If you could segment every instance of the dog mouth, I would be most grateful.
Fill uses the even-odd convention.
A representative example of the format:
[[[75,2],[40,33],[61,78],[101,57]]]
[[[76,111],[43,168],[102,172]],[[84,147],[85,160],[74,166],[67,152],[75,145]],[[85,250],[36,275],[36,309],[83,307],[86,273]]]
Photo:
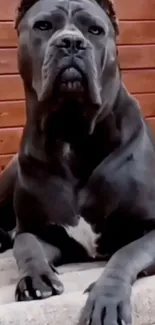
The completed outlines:
[[[47,74],[47,70],[45,71],[44,78],[45,82],[43,85],[43,89],[39,98],[39,102],[47,100],[52,104],[52,110],[53,112],[57,111],[62,112],[67,112],[67,107],[71,108],[70,115],[74,114],[72,120],[76,119],[75,126],[78,118],[85,124],[86,123],[89,135],[93,132],[95,125],[97,117],[100,111],[101,105],[100,89],[96,80],[96,75],[94,75],[94,70],[90,67],[90,71],[76,64],[73,65],[66,65],[58,69],[55,66],[55,70],[57,70],[57,74]]]
[[[81,71],[74,67],[68,67],[59,72],[59,73],[56,79],[55,84],[56,89],[62,94],[67,96],[84,95],[84,93],[87,87],[86,77],[84,75]]]

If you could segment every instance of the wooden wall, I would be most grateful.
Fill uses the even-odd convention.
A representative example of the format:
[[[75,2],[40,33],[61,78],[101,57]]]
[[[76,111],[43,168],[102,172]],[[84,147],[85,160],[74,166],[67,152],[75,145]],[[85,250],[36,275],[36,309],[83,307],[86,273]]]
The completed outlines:
[[[155,0],[115,0],[117,11],[120,21],[120,25],[119,52],[124,81],[130,92],[133,93],[140,102],[145,115],[149,120],[155,130],[155,41]],[[18,149],[20,139],[25,118],[24,109],[24,96],[22,84],[18,74],[16,58],[16,48],[17,40],[13,25],[14,13],[16,5],[18,0],[0,0],[1,4],[0,9],[0,170],[4,167],[12,156]]]

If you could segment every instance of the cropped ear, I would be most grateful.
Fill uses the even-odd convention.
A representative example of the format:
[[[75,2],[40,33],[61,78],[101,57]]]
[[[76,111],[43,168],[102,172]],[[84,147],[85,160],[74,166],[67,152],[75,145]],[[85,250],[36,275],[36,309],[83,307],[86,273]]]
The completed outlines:
[[[119,36],[119,23],[118,19],[116,15],[116,10],[114,4],[114,0],[96,0],[99,5],[105,10],[111,21],[115,31],[117,37],[118,34]]]
[[[15,21],[15,28],[16,30],[20,21],[28,10],[37,2],[40,0],[19,0],[19,3],[16,10]]]

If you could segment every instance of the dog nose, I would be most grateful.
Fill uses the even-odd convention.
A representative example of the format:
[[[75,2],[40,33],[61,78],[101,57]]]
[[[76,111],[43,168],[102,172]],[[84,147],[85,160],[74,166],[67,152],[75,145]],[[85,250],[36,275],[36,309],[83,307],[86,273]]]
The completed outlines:
[[[84,39],[76,36],[77,37],[69,36],[65,36],[59,40],[59,42],[58,46],[62,48],[67,49],[69,51],[77,52],[81,50],[83,50],[87,47],[86,46]]]

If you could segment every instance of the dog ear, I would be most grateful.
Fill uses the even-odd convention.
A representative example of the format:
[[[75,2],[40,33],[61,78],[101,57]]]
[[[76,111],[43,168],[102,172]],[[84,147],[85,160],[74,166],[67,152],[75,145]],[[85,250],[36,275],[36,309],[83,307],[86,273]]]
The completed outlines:
[[[105,10],[111,21],[115,31],[117,37],[118,34],[119,36],[119,24],[118,19],[116,15],[116,10],[114,4],[114,0],[96,0],[99,5]]]
[[[40,0],[19,0],[19,3],[16,10],[15,23],[15,28],[16,30],[20,21],[28,10],[37,2]]]

